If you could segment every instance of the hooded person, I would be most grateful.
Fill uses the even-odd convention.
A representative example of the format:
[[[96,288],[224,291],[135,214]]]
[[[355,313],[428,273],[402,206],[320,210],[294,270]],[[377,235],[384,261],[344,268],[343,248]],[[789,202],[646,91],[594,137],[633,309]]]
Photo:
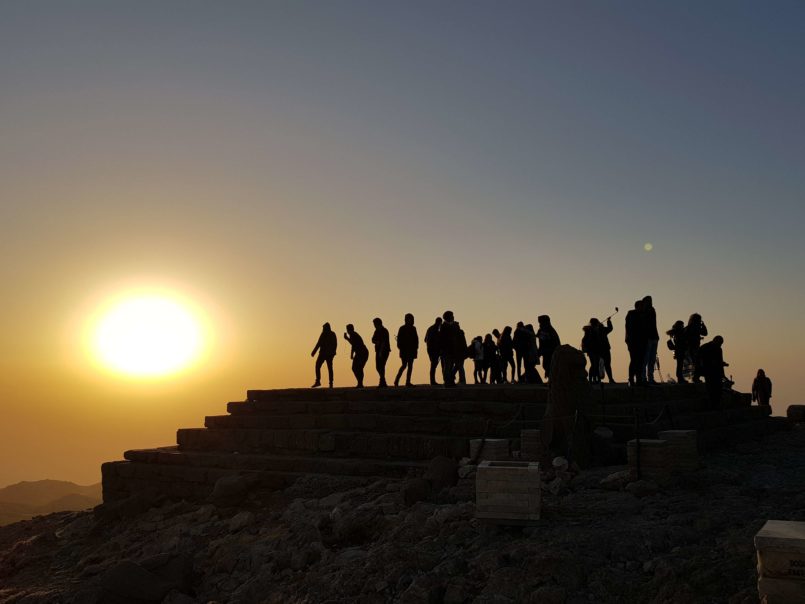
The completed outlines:
[[[333,366],[332,362],[337,350],[337,338],[335,332],[333,332],[329,323],[325,323],[322,327],[322,331],[316,344],[311,354],[311,357],[318,355],[315,365],[315,381],[312,387],[315,388],[321,386],[321,368],[322,364],[326,363],[329,377],[329,386],[333,388]]]

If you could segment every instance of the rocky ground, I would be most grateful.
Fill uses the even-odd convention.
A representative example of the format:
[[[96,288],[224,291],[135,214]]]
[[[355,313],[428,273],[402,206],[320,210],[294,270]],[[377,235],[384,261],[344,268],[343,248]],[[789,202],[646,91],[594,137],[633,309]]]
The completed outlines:
[[[381,480],[362,484],[328,478],[299,480],[293,487],[272,494],[228,492],[205,504],[179,502],[146,509],[142,502],[129,501],[102,511],[52,514],[0,528],[0,603],[232,603],[441,602],[448,603],[727,602],[735,604],[758,602],[753,537],[767,519],[805,520],[805,430],[795,429],[704,458],[702,469],[657,490],[645,482],[625,488],[624,482],[601,480],[621,468],[602,468],[580,473],[556,494],[544,493],[542,521],[528,528],[488,526],[474,519],[474,484],[471,476],[420,501],[422,483]]]

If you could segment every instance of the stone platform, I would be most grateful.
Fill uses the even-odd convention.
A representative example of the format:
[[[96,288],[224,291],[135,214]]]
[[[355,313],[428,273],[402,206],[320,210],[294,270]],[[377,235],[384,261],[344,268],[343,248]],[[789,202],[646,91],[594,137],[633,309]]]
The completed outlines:
[[[263,488],[282,488],[307,473],[371,478],[379,476],[403,478],[420,474],[426,462],[436,456],[468,457],[470,438],[512,438],[516,445],[522,429],[539,428],[548,404],[548,386],[476,385],[449,389],[425,386],[406,388],[249,390],[245,400],[227,403],[228,415],[206,416],[203,428],[185,428],[177,430],[177,446],[125,451],[123,461],[102,464],[104,501],[120,500],[145,489],[173,497],[200,499],[209,495],[217,479],[236,473],[251,475]],[[725,394],[721,410],[709,410],[703,385],[685,384],[635,388],[619,385],[596,388],[579,411],[589,427],[606,426],[613,431],[615,443],[622,443],[625,463],[625,442],[635,437],[635,418],[641,438],[655,438],[660,429],[697,429],[700,449],[762,436],[768,428],[768,409],[750,406],[750,395],[734,392]]]

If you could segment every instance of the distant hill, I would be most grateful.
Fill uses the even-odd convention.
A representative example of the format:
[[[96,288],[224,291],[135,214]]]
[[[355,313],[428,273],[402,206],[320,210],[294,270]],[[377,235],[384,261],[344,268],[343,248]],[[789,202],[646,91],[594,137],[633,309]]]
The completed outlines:
[[[90,508],[101,503],[101,484],[82,486],[71,482],[54,480],[42,480],[38,481],[24,481],[0,489],[0,525],[8,524],[40,515],[60,511],[76,511]]]

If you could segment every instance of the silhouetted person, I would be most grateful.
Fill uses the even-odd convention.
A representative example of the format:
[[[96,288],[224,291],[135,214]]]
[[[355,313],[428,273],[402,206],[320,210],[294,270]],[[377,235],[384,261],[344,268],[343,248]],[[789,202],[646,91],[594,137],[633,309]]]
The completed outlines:
[[[351,344],[351,350],[350,357],[352,360],[352,370],[357,382],[357,388],[363,388],[364,370],[366,364],[368,360],[369,352],[362,338],[354,329],[353,324],[347,324],[344,338]]]
[[[539,341],[539,355],[542,360],[542,364],[546,378],[550,377],[549,376],[551,364],[551,360],[555,351],[561,344],[559,336],[557,332],[551,323],[551,318],[547,315],[540,315],[538,318],[539,329],[537,333],[537,337]]]
[[[600,339],[600,335],[597,330],[592,324],[583,326],[583,336],[581,342],[581,350],[588,356],[589,364],[587,375],[590,383],[600,383],[600,354],[601,350]]]
[[[669,337],[669,347],[674,353],[674,357],[676,361],[676,378],[678,383],[686,383],[684,372],[685,361],[688,354],[686,339],[685,333],[686,333],[684,322],[678,319],[673,325],[671,329],[666,332]]]
[[[471,357],[473,361],[473,380],[475,384],[484,383],[484,348],[481,335],[474,337],[470,345]]]
[[[442,324],[442,317],[437,317],[433,325],[428,328],[425,335],[425,339],[426,347],[430,363],[430,369],[429,376],[431,385],[438,385],[436,378],[436,371],[439,365],[440,357],[439,331]]]
[[[631,386],[636,383],[644,383],[645,377],[644,361],[646,352],[646,346],[645,327],[642,314],[643,300],[637,300],[634,305],[634,309],[627,312],[625,319],[625,339],[630,357],[628,382]]]
[[[524,378],[526,382],[531,384],[538,383],[544,383],[537,370],[539,363],[539,350],[537,344],[537,337],[532,324],[528,324],[524,328],[527,338],[527,347],[524,362]]]
[[[614,383],[611,365],[611,345],[608,338],[609,334],[613,331],[613,326],[610,318],[607,318],[606,324],[602,324],[597,318],[591,318],[590,323],[597,332],[599,356],[601,362],[609,383]]]
[[[459,328],[455,323],[452,311],[445,311],[439,333],[439,352],[442,365],[443,381],[445,387],[450,387],[455,386],[456,358],[456,347],[459,336],[458,332]],[[466,355],[466,351],[461,352],[462,359]]]
[[[375,318],[373,322],[375,329],[372,339],[375,349],[376,367],[379,377],[379,387],[386,387],[385,370],[387,361],[390,354],[390,339],[388,330],[384,327],[380,318]]]
[[[497,344],[501,359],[503,381],[507,382],[507,376],[508,368],[511,367],[511,383],[515,382],[516,365],[514,358],[514,352],[512,336],[512,330],[511,326],[506,326],[498,339]]]
[[[395,378],[394,385],[397,386],[404,370],[407,369],[406,378],[406,386],[411,386],[411,377],[414,359],[417,358],[419,343],[419,339],[417,331],[414,325],[414,316],[410,313],[405,315],[403,325],[399,328],[397,336],[397,345],[402,363],[400,368]]]
[[[497,347],[491,334],[487,334],[484,339],[483,344],[483,381],[485,384],[488,378],[490,384],[500,382],[500,365],[498,355]]]
[[[694,366],[694,372],[693,381],[696,383],[700,382],[700,377],[702,374],[699,353],[701,340],[709,334],[700,314],[694,313],[689,317],[689,321],[685,328],[685,336],[688,353]]]
[[[656,314],[651,295],[646,295],[643,300],[642,310],[644,325],[644,334],[646,345],[644,357],[644,364],[646,380],[650,383],[655,383],[654,372],[657,356],[659,337]]]
[[[466,384],[466,379],[464,366],[464,362],[468,357],[468,347],[465,332],[461,328],[459,322],[455,321],[456,335],[454,343],[454,351],[455,365],[454,370],[457,374],[459,384]]]
[[[523,364],[528,352],[528,336],[523,321],[518,321],[513,336],[513,349],[516,356],[516,364],[518,381],[523,381]]]
[[[312,386],[313,388],[321,386],[321,367],[326,362],[329,376],[329,386],[333,388],[333,359],[336,354],[337,344],[337,338],[335,332],[333,332],[329,323],[324,323],[320,336],[311,354],[312,358],[318,351],[318,355],[315,365],[315,382]]]
[[[758,404],[767,406],[770,405],[770,399],[772,395],[772,382],[766,375],[764,369],[759,369],[752,385],[752,400],[757,402]]]
[[[701,346],[699,350],[699,357],[701,364],[701,372],[704,377],[709,398],[712,406],[717,407],[720,401],[722,384],[724,377],[724,367],[728,366],[723,360],[723,353],[722,349],[723,339],[720,335],[713,338],[713,340]]]

